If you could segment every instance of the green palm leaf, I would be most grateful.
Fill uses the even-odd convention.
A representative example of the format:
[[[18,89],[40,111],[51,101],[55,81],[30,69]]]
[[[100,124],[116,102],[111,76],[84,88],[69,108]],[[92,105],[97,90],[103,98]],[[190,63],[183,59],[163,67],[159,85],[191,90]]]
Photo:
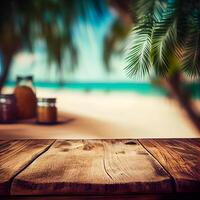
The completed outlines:
[[[166,1],[164,0],[155,0],[153,1],[139,1],[138,8],[138,25],[133,29],[132,34],[131,40],[127,51],[127,55],[126,60],[128,64],[127,65],[125,69],[127,70],[129,76],[132,76],[137,74],[140,76],[144,76],[145,74],[149,74],[152,64],[151,59],[152,41],[154,33],[154,28],[156,23],[159,22],[162,17],[163,10],[166,6]]]
[[[151,51],[152,60],[156,75],[163,76],[164,76],[168,73],[170,66],[169,67],[170,60],[175,49],[177,40],[177,27],[175,11],[176,11],[174,7],[174,2],[167,4],[167,8],[163,10],[162,18],[155,24],[152,46],[152,53]]]
[[[161,18],[159,17],[161,17],[163,8],[166,6],[167,0],[137,0],[136,3],[136,15],[138,16],[136,16],[139,21],[144,18],[147,14],[151,14],[156,22],[157,21]]]
[[[152,25],[152,21],[149,21],[149,23],[145,23],[138,26],[133,29],[132,34],[130,48],[127,53],[128,55],[126,58],[126,60],[128,64],[126,68],[125,69],[127,70],[128,74],[130,77],[136,74],[143,76],[147,73],[149,73],[149,69],[151,66],[150,54],[151,50],[152,36],[153,32]]]

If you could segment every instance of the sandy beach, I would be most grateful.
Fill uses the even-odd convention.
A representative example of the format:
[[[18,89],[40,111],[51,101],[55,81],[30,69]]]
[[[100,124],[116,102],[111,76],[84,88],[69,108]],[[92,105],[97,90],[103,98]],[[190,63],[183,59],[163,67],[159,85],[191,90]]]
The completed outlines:
[[[85,139],[92,138],[172,138],[177,138],[198,137],[200,136],[182,111],[173,100],[167,99],[166,97],[150,96],[145,96],[132,92],[109,92],[95,91],[87,92],[75,90],[61,90],[37,89],[37,93],[38,97],[56,97],[60,123],[53,126],[44,126],[35,124],[35,120],[22,121],[15,124],[0,124],[0,139],[18,139],[33,138],[37,139],[44,138],[70,139],[79,138]],[[3,92],[8,92],[12,90],[11,88],[6,88]]]

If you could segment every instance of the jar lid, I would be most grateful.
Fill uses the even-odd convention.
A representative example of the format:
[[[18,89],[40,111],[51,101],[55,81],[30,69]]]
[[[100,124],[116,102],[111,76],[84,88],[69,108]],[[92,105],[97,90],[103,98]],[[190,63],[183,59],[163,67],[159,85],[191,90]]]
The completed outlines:
[[[41,102],[54,103],[56,102],[56,98],[37,98],[37,102]]]

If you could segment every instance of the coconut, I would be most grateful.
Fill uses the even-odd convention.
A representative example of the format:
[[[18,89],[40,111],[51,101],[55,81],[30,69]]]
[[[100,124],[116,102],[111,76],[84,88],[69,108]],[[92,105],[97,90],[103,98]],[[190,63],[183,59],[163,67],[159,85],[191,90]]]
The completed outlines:
[[[27,119],[32,118],[36,116],[36,113],[37,99],[35,94],[31,88],[27,86],[17,86],[14,91],[15,97],[16,95],[17,107],[17,114],[19,119]]]

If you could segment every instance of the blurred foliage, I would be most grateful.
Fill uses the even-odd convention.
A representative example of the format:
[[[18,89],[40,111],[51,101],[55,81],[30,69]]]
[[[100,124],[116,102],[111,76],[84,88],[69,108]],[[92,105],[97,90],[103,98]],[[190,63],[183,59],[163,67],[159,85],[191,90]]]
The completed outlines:
[[[103,58],[105,65],[107,73],[108,72],[112,71],[111,59],[113,55],[118,55],[118,56],[122,55],[123,51],[125,47],[124,43],[135,21],[135,11],[134,9],[135,5],[135,1],[133,0],[125,0],[127,1],[119,0],[107,0],[107,1],[109,5],[115,12],[117,16],[116,16],[115,20],[107,34],[104,40]]]
[[[116,16],[115,20],[110,29],[105,36],[103,47],[103,60],[105,64],[105,68],[107,72],[111,71],[110,61],[113,54],[121,54],[124,46],[122,45],[126,38],[135,19],[131,5],[135,5],[133,0],[125,0],[127,1],[119,0],[2,0],[0,10],[1,13],[0,18],[0,53],[3,58],[3,72],[0,78],[0,90],[8,75],[13,56],[19,51],[24,50],[33,51],[34,44],[37,39],[41,39],[45,42],[46,46],[47,60],[50,66],[51,62],[55,62],[59,73],[59,79],[62,83],[63,77],[63,68],[66,67],[72,71],[74,71],[78,63],[79,50],[76,45],[73,35],[74,34],[73,29],[78,21],[89,22],[93,21],[97,25],[102,20],[102,16],[104,15],[106,10],[105,6],[106,4],[115,10]],[[68,58],[68,63],[62,63],[64,57]],[[93,13],[91,16],[91,9]]]
[[[106,36],[104,40],[103,58],[105,65],[107,71],[109,72],[112,70],[110,60],[111,62],[111,57],[115,54],[121,55],[123,51],[124,47],[124,45],[123,45],[126,38],[127,37],[130,30],[130,26],[126,24],[119,18],[117,18],[113,24],[110,31],[109,32]]]
[[[45,41],[47,48],[48,61],[51,62],[53,61],[57,63],[58,71],[62,73],[62,59],[67,51],[71,61],[69,65],[72,71],[78,62],[78,51],[73,36],[73,25],[80,19],[86,22],[92,20],[95,16],[95,20],[98,22],[103,14],[105,8],[103,6],[102,0],[2,0],[0,8],[0,52],[3,59],[3,71],[0,82],[2,84],[5,80],[8,74],[10,64],[15,53],[21,50],[32,50],[34,42],[39,38]],[[94,15],[92,16],[88,14],[92,8]]]

